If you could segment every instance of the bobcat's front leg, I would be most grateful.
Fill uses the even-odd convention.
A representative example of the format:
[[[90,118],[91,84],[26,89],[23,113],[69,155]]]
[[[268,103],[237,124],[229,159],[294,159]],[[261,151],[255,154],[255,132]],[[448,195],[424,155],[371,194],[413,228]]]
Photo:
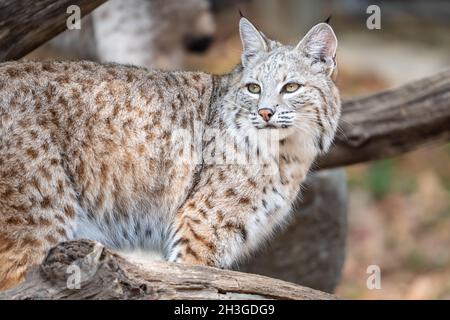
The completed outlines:
[[[249,211],[253,209],[250,204],[250,200],[244,197],[238,199],[236,203],[240,205],[240,208],[235,207],[217,206],[213,205],[214,200],[205,195],[196,197],[188,202],[179,211],[176,218],[172,235],[171,240],[168,246],[167,256],[169,261],[193,264],[198,264],[225,268],[229,267],[248,250],[248,233],[247,226]],[[224,192],[233,193],[231,189]],[[239,199],[242,199],[240,204],[239,204]]]
[[[168,260],[178,262],[207,265],[224,268],[228,268],[257,248],[273,231],[276,226],[284,222],[290,211],[292,202],[298,194],[299,185],[306,175],[309,166],[303,164],[290,170],[286,165],[292,162],[287,157],[280,159],[279,165],[281,169],[273,170],[269,166],[259,165],[219,167],[212,167],[210,171],[204,173],[203,178],[197,187],[197,191],[190,195],[188,201],[178,210],[166,251]]]

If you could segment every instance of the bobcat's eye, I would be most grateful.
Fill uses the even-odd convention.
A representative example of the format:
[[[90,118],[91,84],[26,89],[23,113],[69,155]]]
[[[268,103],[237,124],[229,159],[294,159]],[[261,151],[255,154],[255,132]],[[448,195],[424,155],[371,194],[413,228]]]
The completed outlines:
[[[300,88],[300,84],[291,82],[293,83],[288,83],[282,88],[282,92],[285,93],[292,93],[296,91]]]
[[[249,92],[255,94],[259,94],[261,92],[261,88],[258,84],[252,83],[251,83],[247,85],[247,88]]]

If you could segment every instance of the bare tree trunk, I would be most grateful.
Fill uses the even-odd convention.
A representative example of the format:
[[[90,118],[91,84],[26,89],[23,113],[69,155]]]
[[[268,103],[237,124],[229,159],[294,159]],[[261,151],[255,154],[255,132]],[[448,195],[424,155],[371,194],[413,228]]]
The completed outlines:
[[[346,175],[343,169],[318,171],[309,176],[304,185],[304,191],[295,204],[293,218],[288,224],[287,228],[278,233],[266,248],[239,269],[242,271],[260,274],[296,283],[327,292],[333,292],[340,279],[346,251],[347,219],[347,205],[348,195],[346,183]]]
[[[143,267],[131,263],[120,256],[104,248],[101,244],[86,240],[80,240],[60,244],[51,251],[41,266],[30,273],[24,283],[13,289],[0,294],[0,299],[301,299],[337,299],[332,295],[283,281],[255,275],[201,266],[195,266],[164,262],[154,262]],[[76,289],[78,273],[80,277],[80,288]]]
[[[1,0],[0,5],[0,61],[19,59],[66,29],[66,19],[70,16],[67,12],[67,8],[72,5],[77,5],[81,10],[81,15],[84,16],[90,12],[106,0],[5,0]]]

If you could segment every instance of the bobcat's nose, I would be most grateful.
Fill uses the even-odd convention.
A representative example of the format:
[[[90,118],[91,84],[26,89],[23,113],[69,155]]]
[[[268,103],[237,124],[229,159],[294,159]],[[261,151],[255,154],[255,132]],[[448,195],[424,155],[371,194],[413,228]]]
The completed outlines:
[[[272,116],[273,116],[274,112],[272,109],[268,108],[263,108],[258,111],[258,113],[264,120],[264,121],[268,122]]]

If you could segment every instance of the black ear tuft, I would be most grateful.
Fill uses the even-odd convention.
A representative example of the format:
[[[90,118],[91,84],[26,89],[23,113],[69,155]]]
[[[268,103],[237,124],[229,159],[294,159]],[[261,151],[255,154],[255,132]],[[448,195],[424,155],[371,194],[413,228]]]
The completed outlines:
[[[330,21],[332,17],[331,13],[328,18],[324,21],[325,23],[330,24]]]
[[[240,17],[241,18],[245,17],[242,12],[240,8],[238,8],[238,10]]]

